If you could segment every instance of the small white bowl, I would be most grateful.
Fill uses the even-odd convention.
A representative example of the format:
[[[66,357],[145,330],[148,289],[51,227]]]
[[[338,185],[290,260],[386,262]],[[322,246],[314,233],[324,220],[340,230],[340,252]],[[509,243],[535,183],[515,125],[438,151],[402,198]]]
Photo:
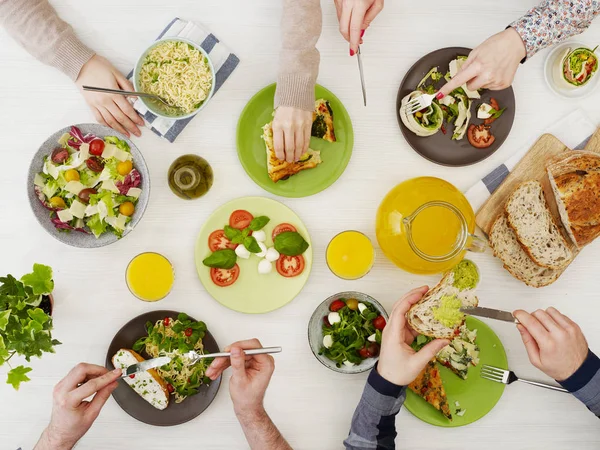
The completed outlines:
[[[544,67],[544,78],[549,88],[558,96],[569,99],[576,99],[588,96],[597,88],[600,77],[600,72],[597,71],[588,82],[586,85],[572,89],[563,88],[556,83],[554,76],[554,69],[555,65],[561,57],[567,48],[575,49],[581,47],[590,48],[583,43],[570,41],[558,46],[551,51],[546,59]]]
[[[167,37],[156,41],[142,53],[137,62],[134,69],[133,82],[135,90],[139,92],[143,92],[140,87],[139,78],[139,74],[143,62],[150,51],[157,46],[169,41],[182,42],[192,46],[203,54],[207,59],[210,70],[212,74],[212,80],[210,92],[207,97],[202,103],[198,109],[186,115],[169,115],[159,109],[153,104],[145,98],[139,97],[148,109],[157,116],[168,119],[175,119],[179,120],[191,118],[204,108],[213,96],[215,87],[215,79],[216,73],[211,59],[206,51],[194,42],[180,37]]]

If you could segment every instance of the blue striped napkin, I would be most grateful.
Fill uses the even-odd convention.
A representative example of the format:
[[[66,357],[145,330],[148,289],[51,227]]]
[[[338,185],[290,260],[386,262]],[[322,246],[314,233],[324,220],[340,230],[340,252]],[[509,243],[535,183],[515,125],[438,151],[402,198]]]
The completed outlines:
[[[215,70],[215,94],[234,71],[240,62],[239,58],[234,54],[211,33],[193,22],[174,18],[159,35],[156,40],[166,37],[182,37],[198,44],[209,54]],[[180,120],[161,118],[149,111],[142,101],[138,98],[133,105],[144,119],[147,128],[172,143],[194,117]],[[131,79],[133,75],[133,69],[126,78]]]
[[[582,110],[577,109],[544,131],[553,135],[571,149],[576,150],[584,149],[590,138],[596,130],[596,125],[590,121]],[[499,166],[466,191],[465,195],[469,201],[474,211],[478,210],[500,185],[521,159],[529,150],[535,141],[533,141],[511,157],[503,164]]]

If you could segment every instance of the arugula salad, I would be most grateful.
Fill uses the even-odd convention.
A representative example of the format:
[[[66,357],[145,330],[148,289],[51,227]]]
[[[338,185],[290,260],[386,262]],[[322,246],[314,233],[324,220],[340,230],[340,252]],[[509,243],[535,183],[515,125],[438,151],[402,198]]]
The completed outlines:
[[[174,395],[176,403],[180,403],[190,396],[197,394],[201,385],[210,384],[210,379],[204,375],[213,358],[202,359],[193,365],[188,365],[188,361],[184,354],[192,350],[202,354],[204,349],[202,340],[206,334],[207,328],[204,322],[191,319],[186,313],[179,313],[176,319],[166,317],[154,323],[150,322],[146,323],[147,336],[141,338],[136,341],[132,348],[138,352],[142,350],[152,358],[163,356],[168,356],[172,358],[170,363],[157,369],[158,374],[166,381],[169,393]]]
[[[115,136],[98,137],[89,133],[84,136],[77,127],[72,126],[70,132],[62,135],[52,153],[44,158],[43,170],[34,177],[34,189],[42,205],[50,211],[50,220],[59,231],[76,231],[86,233],[90,232],[97,238],[106,233],[112,233],[120,238],[125,230],[129,229],[128,225],[134,213],[142,191],[139,187],[141,183],[141,176],[134,166],[130,148],[127,142]]]
[[[379,355],[382,336],[382,332],[386,325],[386,320],[373,305],[367,302],[361,302],[353,298],[340,298],[332,302],[329,307],[329,314],[323,317],[322,331],[323,335],[323,345],[318,353],[335,362],[337,367],[345,366],[350,367],[360,364],[364,359],[375,357]]]

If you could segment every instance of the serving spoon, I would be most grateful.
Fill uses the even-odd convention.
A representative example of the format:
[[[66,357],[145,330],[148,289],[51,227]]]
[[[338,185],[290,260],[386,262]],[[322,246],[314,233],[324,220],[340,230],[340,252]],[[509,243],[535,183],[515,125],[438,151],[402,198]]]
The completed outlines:
[[[140,92],[130,91],[115,89],[96,87],[83,85],[82,89],[86,91],[91,91],[110,94],[114,94],[127,96],[131,96],[151,98],[157,100],[166,106],[170,108],[181,109],[178,107],[170,104],[165,100],[158,95]]]

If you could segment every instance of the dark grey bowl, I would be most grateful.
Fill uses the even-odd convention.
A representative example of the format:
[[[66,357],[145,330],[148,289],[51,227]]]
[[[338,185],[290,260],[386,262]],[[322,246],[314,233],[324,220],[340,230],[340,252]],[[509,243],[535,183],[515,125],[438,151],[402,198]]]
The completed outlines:
[[[360,364],[350,367],[344,365],[337,367],[335,362],[322,355],[319,355],[323,340],[322,326],[323,324],[323,317],[329,313],[329,307],[332,302],[341,298],[354,298],[361,302],[366,302],[373,305],[388,322],[388,314],[380,303],[369,295],[354,291],[347,291],[338,293],[329,297],[318,306],[312,315],[308,325],[308,338],[310,347],[312,352],[319,362],[328,368],[334,371],[347,374],[353,374],[365,372],[373,368],[378,358],[368,358],[364,360]]]
[[[113,233],[106,233],[97,238],[93,235],[75,231],[65,232],[57,230],[50,220],[49,211],[41,204],[34,190],[34,176],[42,171],[44,156],[49,155],[58,144],[58,139],[65,133],[70,131],[71,125],[58,131],[49,137],[40,147],[32,159],[29,169],[27,180],[27,189],[29,201],[35,217],[43,228],[56,239],[71,246],[83,248],[93,248],[106,246],[119,240]],[[111,128],[98,124],[77,124],[76,127],[80,129],[83,134],[92,133],[99,137],[114,136],[124,140],[129,144],[133,158],[134,166],[141,175],[141,185],[142,193],[139,198],[135,212],[129,225],[134,228],[141,219],[148,204],[150,193],[150,175],[145,161],[139,149],[127,138]],[[124,237],[132,230],[125,230],[122,237]]]

